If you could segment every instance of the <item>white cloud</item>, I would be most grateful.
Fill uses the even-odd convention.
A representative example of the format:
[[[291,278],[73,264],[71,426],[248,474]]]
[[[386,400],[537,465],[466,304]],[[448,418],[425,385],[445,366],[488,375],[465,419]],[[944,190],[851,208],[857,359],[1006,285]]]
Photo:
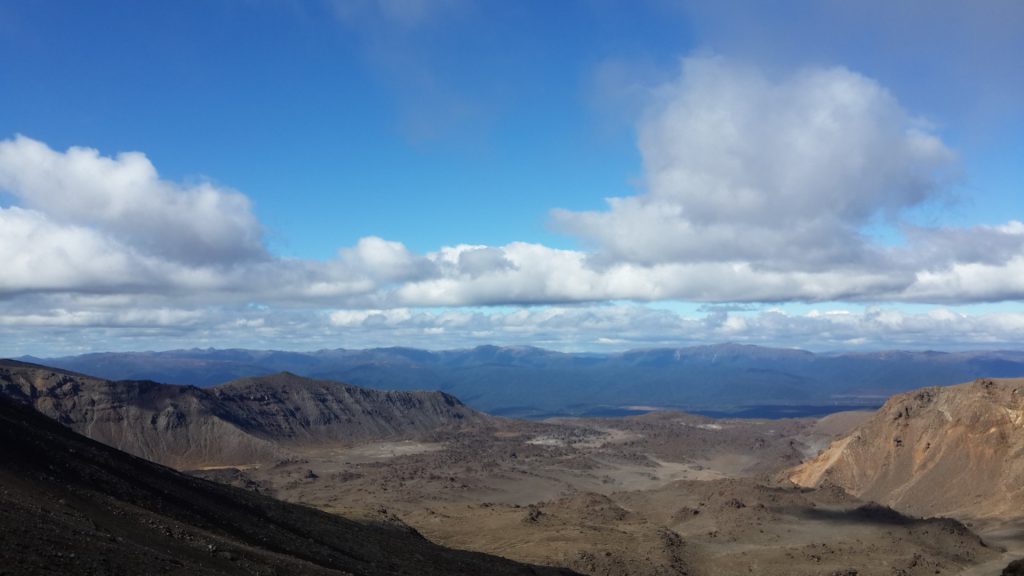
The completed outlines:
[[[24,302],[0,301],[0,349],[13,353],[59,354],[104,349],[164,349],[178,347],[228,346],[302,350],[343,347],[353,348],[401,345],[438,349],[474,346],[481,343],[526,344],[564,350],[620,350],[649,347],[672,347],[727,341],[818,350],[900,348],[960,349],[964,348],[1019,347],[1024,340],[1024,312],[998,309],[968,311],[945,307],[930,307],[913,313],[891,306],[847,307],[794,312],[786,306],[732,313],[714,306],[706,312],[680,312],[634,304],[562,305],[522,307],[440,309],[391,308],[387,309],[345,308],[322,311],[278,306],[183,306],[175,299],[124,299],[120,297],[82,297],[36,296],[27,311]]]
[[[372,326],[393,326],[410,320],[413,316],[407,308],[378,310],[373,309],[357,310],[337,310],[330,313],[329,318],[331,325],[339,327]]]
[[[484,274],[515,269],[515,265],[509,260],[503,250],[491,247],[478,247],[458,252],[458,267],[460,271],[472,277],[478,277]]]
[[[934,271],[926,270],[918,273],[917,281],[902,294],[902,298],[909,301],[962,303],[967,302],[993,302],[1019,300],[1024,299],[1024,254],[1018,254],[1008,261],[995,264],[980,262],[958,262],[951,265]]]
[[[78,226],[56,225],[40,212],[14,207],[0,209],[0,260],[3,264],[3,271],[0,275],[0,292],[11,292],[31,290],[62,290],[72,286],[86,290],[103,286],[124,286],[133,278],[138,278],[143,267],[140,261],[117,243],[88,228]]]
[[[402,243],[371,236],[360,239],[354,247],[339,249],[339,263],[346,271],[364,275],[369,278],[386,281],[401,281],[417,279],[431,273],[431,263],[421,256],[414,255]]]
[[[943,194],[943,180],[956,163],[952,152],[875,81],[838,67],[771,76],[720,58],[687,59],[680,78],[663,86],[639,130],[646,188],[637,195],[611,199],[605,212],[554,212],[556,223],[593,244],[593,251],[567,250],[522,241],[496,246],[460,244],[421,254],[396,241],[369,235],[325,261],[279,258],[268,253],[249,201],[243,194],[208,183],[188,185],[162,179],[143,153],[124,153],[109,157],[87,147],[58,152],[26,136],[0,141],[0,187],[16,204],[0,208],[0,346],[20,346],[34,333],[40,341],[60,342],[64,330],[95,331],[95,343],[111,337],[154,339],[185,335],[196,343],[285,347],[410,344],[434,347],[488,341],[571,347],[633,346],[726,340],[793,346],[814,342],[837,347],[1022,341],[1023,316],[1016,314],[969,315],[938,307],[928,314],[908,314],[892,308],[791,315],[784,308],[753,313],[715,308],[702,315],[680,315],[639,305],[600,305],[606,301],[777,302],[1002,302],[1024,299],[1024,223],[1014,220],[1000,226],[927,228],[901,222],[901,213]],[[882,243],[867,232],[881,220],[895,226],[906,240],[902,244]],[[512,306],[512,310],[465,309],[474,306]]]
[[[0,316],[0,325],[24,328],[45,327],[165,327],[178,328],[203,324],[206,319],[203,311],[167,308],[114,310],[70,310],[58,308],[46,311],[21,314],[13,313]]]
[[[20,199],[24,207],[45,213],[49,219],[70,226],[97,227],[115,239],[143,252],[189,264],[208,264],[266,257],[262,242],[262,228],[252,212],[248,198],[240,193],[219,188],[207,182],[184,186],[161,179],[152,163],[142,153],[130,152],[107,158],[92,148],[73,147],[63,153],[51,149],[44,143],[22,136],[0,142],[0,187]]]
[[[651,264],[669,262],[744,262],[774,270],[818,271],[824,267],[875,264],[877,250],[860,231],[876,217],[893,217],[941,192],[942,177],[953,167],[953,154],[922,122],[910,116],[886,90],[872,80],[842,68],[807,69],[776,78],[722,58],[686,58],[680,78],[662,87],[640,127],[639,146],[644,158],[646,191],[636,196],[609,199],[607,212],[553,211],[557,226],[591,241],[606,260]]]
[[[1024,254],[1024,223],[1014,220],[1000,226],[976,226],[965,228],[926,228],[906,226],[902,230],[908,241],[908,248],[897,256],[907,261],[905,265],[916,266],[929,269],[946,267],[949,263],[970,263],[990,265],[999,267]]]

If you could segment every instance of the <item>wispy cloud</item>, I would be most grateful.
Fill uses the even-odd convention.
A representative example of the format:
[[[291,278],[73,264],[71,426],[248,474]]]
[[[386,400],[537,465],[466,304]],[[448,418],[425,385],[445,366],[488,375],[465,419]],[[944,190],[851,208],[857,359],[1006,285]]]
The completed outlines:
[[[967,312],[941,307],[913,313],[890,306],[831,306],[797,313],[771,307],[755,312],[714,311],[692,314],[631,304],[442,309],[418,309],[412,308],[319,310],[249,306],[120,309],[94,308],[79,302],[79,308],[24,311],[0,304],[0,344],[8,353],[65,354],[102,350],[224,346],[300,350],[404,345],[433,349],[470,347],[483,343],[532,345],[568,351],[610,351],[634,348],[686,346],[726,341],[816,350],[935,349],[1017,348],[1024,339],[1024,313],[1000,311]]]
[[[355,38],[373,76],[380,82],[391,87],[399,113],[396,128],[412,143],[433,142],[457,134],[481,130],[488,120],[491,98],[480,95],[479,90],[485,91],[494,71],[451,66],[450,59],[438,46],[447,44],[437,40],[449,34],[466,33],[453,31],[452,24],[475,13],[474,3],[466,0],[327,0],[327,6],[347,33]],[[462,75],[471,75],[477,80],[472,87],[459,80]]]
[[[459,9],[465,2],[461,0],[328,0],[328,4],[338,19],[345,23],[361,25],[369,21],[379,20],[386,24],[409,28],[413,28],[426,25],[448,13]]]

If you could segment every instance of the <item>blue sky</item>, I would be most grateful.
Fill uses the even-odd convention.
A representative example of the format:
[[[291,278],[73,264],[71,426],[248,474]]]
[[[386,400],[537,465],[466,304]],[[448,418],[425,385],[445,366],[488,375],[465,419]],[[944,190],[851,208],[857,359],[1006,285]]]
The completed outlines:
[[[9,271],[0,282],[0,355],[202,346],[246,346],[300,349],[384,345],[451,347],[489,343],[532,344],[576,350],[735,341],[815,349],[1020,347],[1024,338],[1024,82],[1024,10],[1018,2],[772,2],[476,2],[469,0],[283,0],[152,3],[0,0],[0,263]]]

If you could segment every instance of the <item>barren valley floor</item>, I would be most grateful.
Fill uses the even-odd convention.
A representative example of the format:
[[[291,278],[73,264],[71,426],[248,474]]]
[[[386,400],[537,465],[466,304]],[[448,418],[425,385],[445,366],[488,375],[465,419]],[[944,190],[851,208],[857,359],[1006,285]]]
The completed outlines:
[[[107,445],[201,477],[335,514],[321,516],[358,533],[343,517],[358,520],[385,543],[390,537],[460,562],[461,554],[428,544],[491,554],[530,565],[563,567],[582,574],[639,576],[720,574],[886,576],[949,574],[997,575],[1024,552],[1021,515],[1024,381],[981,379],[958,386],[925,388],[894,396],[878,411],[781,420],[719,419],[669,411],[619,418],[516,420],[486,415],[441,392],[384,392],[284,373],[236,381],[207,389],[142,381],[110,381],[22,362],[0,361],[0,391],[13,403],[28,405],[64,424],[62,435],[77,432]],[[386,548],[360,552],[360,540],[342,539],[368,570],[388,569],[381,562],[415,566],[418,551],[391,559]],[[476,555],[486,563],[519,571],[523,565]],[[53,420],[14,418],[26,431]],[[90,468],[90,464],[56,452],[46,457]],[[14,558],[45,566],[45,559],[13,550]],[[121,475],[116,488],[134,489],[131,475]],[[154,467],[154,479],[175,476],[168,468]],[[39,520],[49,509],[32,509],[24,513]],[[97,563],[112,559],[96,552]]]
[[[677,413],[653,413],[645,416],[619,419],[566,419],[544,422],[502,420],[498,425],[419,441],[387,441],[299,450],[294,458],[237,469],[198,472],[204,476],[267,492],[277,497],[372,522],[409,527],[442,545],[491,553],[520,561],[565,566],[587,574],[651,575],[656,574],[956,574],[975,565],[995,575],[1013,557],[996,546],[1017,539],[996,537],[1002,524],[986,525],[986,542],[953,520],[916,520],[855,499],[838,488],[800,489],[780,480],[779,471],[792,467],[868,416],[867,412],[839,414],[819,420],[717,420]]]

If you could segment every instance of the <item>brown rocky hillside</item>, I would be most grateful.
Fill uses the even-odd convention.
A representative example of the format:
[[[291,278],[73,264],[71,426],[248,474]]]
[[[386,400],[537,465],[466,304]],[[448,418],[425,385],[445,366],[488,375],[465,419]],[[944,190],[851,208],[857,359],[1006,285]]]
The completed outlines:
[[[963,518],[1006,518],[1018,516],[1024,507],[1024,379],[980,379],[970,383],[947,387],[930,387],[894,396],[870,419],[847,435],[833,443],[816,457],[791,470],[787,476],[796,484],[810,487],[832,482],[860,498],[881,502],[907,513],[926,516],[945,515]]]

